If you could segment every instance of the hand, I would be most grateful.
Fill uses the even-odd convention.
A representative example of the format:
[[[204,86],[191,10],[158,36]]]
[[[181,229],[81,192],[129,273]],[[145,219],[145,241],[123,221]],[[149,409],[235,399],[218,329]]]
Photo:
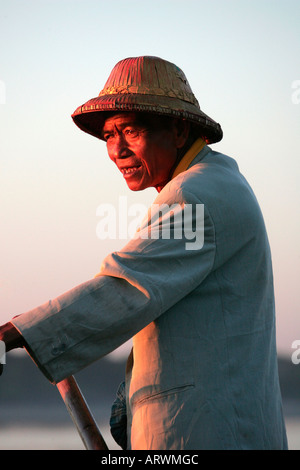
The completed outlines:
[[[6,352],[16,348],[23,347],[24,345],[23,337],[22,336],[14,326],[12,323],[8,322],[0,327],[0,341],[3,341],[5,344],[5,348]],[[3,365],[4,364],[0,363],[0,375],[2,375],[3,371]]]
[[[125,382],[122,382],[119,386],[116,398],[112,406],[111,412],[110,423],[110,427],[111,433],[113,437],[116,442],[123,450],[127,450],[127,424],[126,403],[126,399]]]
[[[22,336],[19,332],[11,322],[8,322],[0,327],[0,340],[4,342],[5,343],[6,351],[7,352],[13,349],[23,347],[25,343]]]

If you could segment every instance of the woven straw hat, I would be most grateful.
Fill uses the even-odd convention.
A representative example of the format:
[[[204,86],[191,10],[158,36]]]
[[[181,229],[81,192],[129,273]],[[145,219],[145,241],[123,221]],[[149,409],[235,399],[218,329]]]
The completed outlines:
[[[161,115],[180,118],[190,121],[201,137],[205,138],[208,143],[216,143],[222,139],[223,133],[220,125],[203,113],[182,70],[174,64],[160,58],[151,56],[142,56],[122,60],[115,65],[103,89],[97,97],[91,99],[76,109],[72,116],[75,123],[80,129],[103,140],[101,133],[106,116],[106,112],[119,111],[148,112]]]

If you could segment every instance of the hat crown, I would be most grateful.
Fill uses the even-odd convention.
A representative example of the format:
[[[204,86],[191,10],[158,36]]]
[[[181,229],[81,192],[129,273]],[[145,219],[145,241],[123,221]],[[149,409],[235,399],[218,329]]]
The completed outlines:
[[[150,113],[180,119],[188,120],[191,124],[194,132],[203,138],[209,143],[215,143],[222,139],[223,133],[220,125],[201,110],[198,101],[194,95],[186,77],[182,70],[174,64],[161,58],[153,56],[128,57],[120,61],[114,66],[103,88],[97,97],[91,99],[76,109],[72,115],[73,120],[80,129],[96,137],[103,139],[102,129],[108,112],[139,112]]]
[[[104,87],[99,94],[99,97],[107,95],[139,94],[175,98],[188,102],[200,109],[199,103],[195,97],[185,75],[181,69],[174,64],[158,57],[150,56],[137,57],[127,58],[118,62],[113,69]]]

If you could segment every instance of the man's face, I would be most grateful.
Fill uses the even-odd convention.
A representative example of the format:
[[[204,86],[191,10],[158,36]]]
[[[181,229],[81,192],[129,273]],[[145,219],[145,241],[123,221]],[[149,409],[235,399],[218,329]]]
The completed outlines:
[[[150,187],[155,187],[159,192],[169,180],[177,159],[177,144],[175,127],[172,120],[167,127],[162,127],[160,119],[154,116],[147,116],[146,118],[138,113],[127,113],[123,112],[112,116],[106,119],[103,129],[103,136],[107,143],[107,148],[110,159],[115,163],[123,175],[129,188],[134,191],[141,190]]]

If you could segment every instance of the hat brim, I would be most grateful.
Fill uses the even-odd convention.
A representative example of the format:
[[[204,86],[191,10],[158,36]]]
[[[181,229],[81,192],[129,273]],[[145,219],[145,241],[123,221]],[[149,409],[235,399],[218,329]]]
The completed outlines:
[[[147,94],[120,94],[104,95],[91,99],[81,106],[76,109],[72,115],[72,119],[81,130],[93,136],[103,140],[102,129],[108,112],[146,112],[178,118],[184,119],[190,121],[195,129],[199,132],[199,136],[203,137],[210,144],[218,142],[223,138],[223,132],[220,125],[204,113],[197,107],[191,103],[172,97],[148,95]]]

